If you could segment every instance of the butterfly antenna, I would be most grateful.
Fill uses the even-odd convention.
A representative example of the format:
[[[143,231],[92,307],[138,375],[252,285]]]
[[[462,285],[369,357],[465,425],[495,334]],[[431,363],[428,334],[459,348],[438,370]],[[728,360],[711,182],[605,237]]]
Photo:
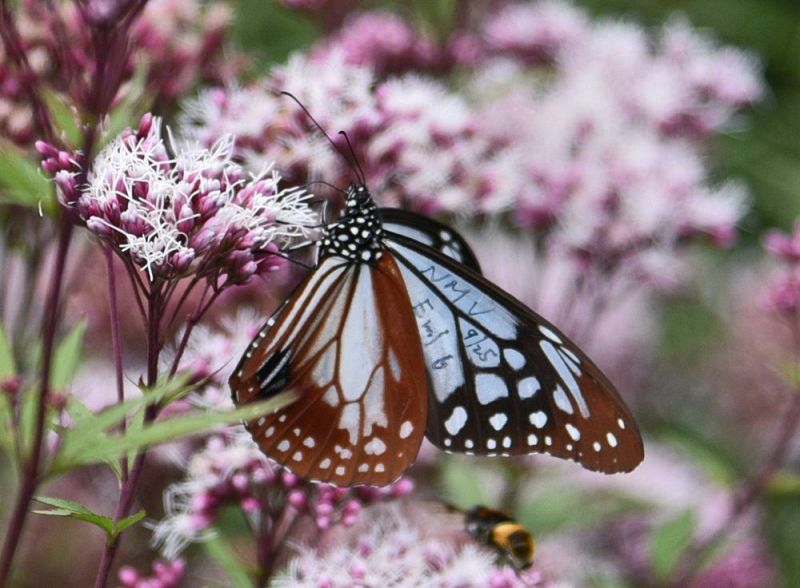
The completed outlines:
[[[333,147],[337,153],[339,153],[357,175],[360,174],[358,178],[361,183],[363,183],[363,172],[361,172],[357,161],[354,163],[347,155],[333,140],[326,132],[322,126],[318,122],[311,114],[307,108],[302,104],[296,96],[286,91],[280,91],[280,94],[285,95],[294,101],[302,110],[314,125],[323,135]]]
[[[348,146],[349,150],[358,172],[360,181],[361,184],[365,184],[366,180],[365,175],[361,167],[352,145],[348,136],[346,132],[342,130],[338,133],[344,136],[346,142]]]
[[[346,195],[347,193],[346,191],[328,182],[321,180],[314,180],[306,183],[303,187],[313,186],[311,185],[321,184],[326,186],[334,190]]]

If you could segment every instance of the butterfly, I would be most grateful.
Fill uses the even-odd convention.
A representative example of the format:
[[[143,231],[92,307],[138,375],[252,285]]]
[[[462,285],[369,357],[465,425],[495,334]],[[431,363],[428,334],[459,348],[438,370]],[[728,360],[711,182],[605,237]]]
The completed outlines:
[[[643,444],[637,425],[615,388],[589,358],[555,326],[485,278],[469,245],[455,231],[432,219],[398,209],[378,208],[363,181],[348,188],[345,207],[337,221],[325,225],[318,243],[316,265],[282,306],[271,316],[246,351],[229,381],[236,404],[266,399],[288,389],[299,393],[297,401],[246,424],[263,453],[302,477],[341,486],[387,484],[397,479],[414,461],[424,436],[444,451],[486,456],[544,453],[578,462],[588,469],[608,473],[632,471],[644,458]]]

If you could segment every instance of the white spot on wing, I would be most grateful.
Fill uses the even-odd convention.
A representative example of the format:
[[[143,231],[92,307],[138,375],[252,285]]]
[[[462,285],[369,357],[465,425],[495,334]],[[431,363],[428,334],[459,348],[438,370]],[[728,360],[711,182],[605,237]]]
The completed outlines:
[[[284,452],[288,450],[290,446],[290,442],[288,440],[284,439],[277,445],[277,449],[282,452]]]
[[[533,446],[537,444],[538,443],[538,439],[536,435],[534,434],[529,434],[527,438],[528,444],[529,446]]]
[[[364,446],[364,450],[367,454],[374,455],[380,455],[384,453],[386,449],[385,443],[379,438],[375,437]]]
[[[390,348],[388,351],[388,357],[391,374],[395,381],[400,381],[402,374],[399,362],[396,355],[395,356],[394,350]]]
[[[317,360],[315,365],[311,374],[312,379],[319,387],[323,387],[333,380],[336,356],[336,351],[337,347],[335,343],[332,343]]]
[[[312,437],[308,437],[303,441],[303,445],[309,448],[311,448],[315,447],[315,441]]]
[[[573,374],[577,377],[580,377],[582,374],[580,369],[575,361],[566,353],[567,349],[562,347],[562,348],[557,349],[565,363]]]
[[[331,463],[331,459],[329,458],[325,458],[320,462],[319,467],[321,469],[327,469],[330,467]]]
[[[523,379],[518,382],[517,389],[520,398],[525,399],[532,397],[539,391],[541,386],[539,380],[535,377],[531,376]]]
[[[507,414],[502,413],[496,413],[488,420],[492,426],[496,431],[500,431],[504,427],[508,420]]]
[[[541,333],[551,340],[559,344],[563,343],[562,339],[553,331],[547,327],[543,325],[539,325],[539,329]]]
[[[321,399],[327,404],[332,407],[338,406],[339,402],[339,397],[337,392],[335,386],[330,386]]]
[[[540,429],[546,425],[548,419],[546,414],[542,411],[537,411],[529,414],[529,419],[530,423]]]
[[[540,342],[540,347],[566,386],[570,394],[578,405],[582,415],[587,419],[590,415],[589,410],[581,392],[579,386],[572,373],[565,363],[563,359],[554,346],[549,342],[544,340]]]
[[[496,448],[497,444],[495,440],[493,439],[488,439],[486,443],[487,447],[487,449],[492,450]]]
[[[506,361],[512,369],[518,370],[524,367],[526,360],[525,356],[521,353],[515,349],[505,349],[503,353],[504,357]]]
[[[455,436],[463,428],[467,421],[467,412],[462,406],[456,406],[451,415],[445,422],[445,428],[451,435]]]
[[[345,467],[343,466],[337,466],[335,470],[336,475],[341,476],[343,476],[345,472]]]
[[[606,436],[607,441],[610,447],[616,447],[618,443],[616,438],[613,434],[609,432]]]
[[[553,398],[556,406],[564,412],[571,415],[574,411],[573,407],[561,385],[557,385],[553,394]]]
[[[375,320],[376,312],[371,273],[369,269],[363,269],[358,275],[350,306],[342,330],[341,339],[341,349],[339,353],[339,376],[341,383],[341,392],[347,401],[356,401],[363,395],[373,370],[380,363],[383,350],[382,335],[378,328],[379,322]]]
[[[482,405],[486,405],[500,398],[508,396],[508,389],[505,383],[501,377],[495,374],[485,373],[481,373],[475,376],[476,393],[479,401]]]
[[[375,472],[380,473],[384,472],[385,468],[383,463],[377,463],[374,468]]]
[[[359,427],[361,416],[361,412],[359,404],[355,403],[348,403],[343,408],[341,412],[338,428],[347,430],[349,435],[349,442],[354,445],[359,441]]]
[[[293,460],[296,461],[302,461],[303,455],[301,451],[296,451],[293,456]]]
[[[617,421],[617,423],[620,429],[625,429],[625,423],[622,418],[618,418]]]
[[[410,421],[406,421],[402,423],[400,428],[399,435],[401,439],[405,439],[410,436],[414,429],[413,425]]]
[[[579,366],[581,362],[579,358],[572,350],[567,347],[561,347],[560,349],[561,353],[565,355],[574,362],[575,366]]]
[[[568,423],[565,427],[569,435],[573,440],[577,442],[581,437],[580,431],[573,425]]]
[[[384,372],[382,368],[376,370],[369,387],[364,397],[363,402],[365,413],[363,428],[363,435],[368,436],[372,434],[372,427],[375,425],[386,427],[388,423],[384,403],[384,393],[385,389],[384,380]]]

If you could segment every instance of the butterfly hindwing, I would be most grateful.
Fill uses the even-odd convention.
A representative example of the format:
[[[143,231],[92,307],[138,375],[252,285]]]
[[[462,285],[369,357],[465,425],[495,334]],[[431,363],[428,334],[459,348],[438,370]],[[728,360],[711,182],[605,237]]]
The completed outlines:
[[[425,369],[414,317],[400,272],[392,255],[385,255],[377,264],[354,264],[336,256],[324,258],[287,303],[273,316],[255,341],[230,381],[238,403],[260,399],[282,390],[295,390],[300,399],[274,413],[247,424],[257,443],[266,454],[304,478],[347,486],[360,484],[385,485],[395,480],[413,463],[424,435],[427,400]]]
[[[477,257],[464,239],[455,231],[446,225],[425,216],[401,209],[393,208],[382,208],[377,211],[383,225],[383,229],[392,235],[400,235],[414,240],[440,252],[478,273],[482,273]]]
[[[430,382],[427,437],[443,450],[486,455],[542,452],[577,461],[589,469],[610,473],[631,470],[643,460],[643,444],[636,424],[613,386],[581,350],[551,324],[486,279],[436,251],[398,234],[386,241],[399,263],[417,320]]]

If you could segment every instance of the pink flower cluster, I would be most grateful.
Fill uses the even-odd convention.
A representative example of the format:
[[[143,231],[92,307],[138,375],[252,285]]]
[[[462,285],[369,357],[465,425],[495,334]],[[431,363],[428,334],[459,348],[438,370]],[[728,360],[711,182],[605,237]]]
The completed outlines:
[[[193,454],[187,466],[187,476],[184,481],[170,486],[164,496],[166,517],[154,527],[153,544],[159,546],[166,557],[173,558],[191,542],[200,541],[208,537],[222,507],[234,503],[253,516],[264,516],[286,504],[294,508],[298,514],[309,515],[319,530],[324,531],[337,524],[352,525],[365,505],[401,498],[414,490],[410,480],[402,479],[384,488],[340,489],[306,482],[295,475],[272,464],[255,444],[250,435],[240,428],[235,428],[212,437],[203,449]]]
[[[118,577],[121,585],[125,588],[173,588],[179,585],[184,577],[186,566],[186,562],[180,558],[169,562],[159,561],[154,562],[153,567],[153,577],[147,577],[143,576],[131,566],[123,566],[118,573]]]
[[[770,285],[768,296],[770,304],[779,312],[794,316],[800,308],[800,221],[795,226],[793,232],[789,234],[776,230],[769,231],[766,235],[764,241],[764,246],[768,252],[784,264],[784,268]]]
[[[305,235],[308,225],[314,223],[315,215],[307,206],[308,195],[300,189],[279,189],[280,176],[268,167],[253,175],[232,161],[233,138],[223,136],[208,150],[186,143],[172,142],[172,155],[162,135],[161,120],[146,114],[137,130],[128,130],[110,143],[99,153],[75,204],[88,229],[114,244],[124,256],[145,271],[151,281],[184,277],[191,274],[208,280],[215,287],[246,282],[253,275],[273,271],[281,266],[274,253]]]
[[[22,71],[12,57],[0,46],[0,135],[22,145],[29,145],[36,137],[33,121],[33,108],[26,94],[26,84],[36,83],[40,90],[47,88],[64,95],[82,108],[91,109],[92,93],[92,77],[96,68],[101,66],[102,56],[96,55],[91,32],[99,28],[111,28],[120,24],[118,12],[123,2],[87,2],[22,0],[16,10],[15,18],[31,72]],[[145,89],[152,100],[173,99],[185,93],[199,78],[220,83],[235,71],[234,58],[222,56],[221,46],[232,20],[232,13],[226,3],[205,3],[198,0],[150,0],[130,31],[130,49],[126,62],[105,65],[114,68],[114,74],[126,79],[142,71]]]
[[[487,21],[484,26],[481,35],[488,53],[510,56],[532,64],[552,62],[559,57],[565,48],[583,41],[589,33],[590,28],[586,14],[566,3],[559,1],[547,0],[541,2],[511,4]]]
[[[389,486],[383,487],[375,487],[363,486],[350,489],[323,484],[315,486],[306,485],[302,488],[294,488],[288,495],[288,501],[299,513],[308,514],[312,517],[318,529],[322,531],[327,529],[339,522],[345,526],[352,526],[356,521],[364,505],[401,498],[411,493],[415,486],[410,478],[403,478]]]
[[[61,150],[43,141],[35,141],[35,148],[42,157],[42,167],[54,180],[59,202],[69,208],[73,208],[80,195],[80,176],[85,167],[82,154],[76,151],[69,152]]]
[[[393,506],[379,509],[372,518],[349,534],[346,541],[337,541],[329,546],[317,549],[305,546],[283,573],[274,580],[275,587],[314,586],[321,588],[348,588],[354,586],[433,586],[469,588],[541,588],[554,585],[543,580],[541,574],[534,569],[518,574],[512,569],[495,567],[496,553],[471,541],[459,546],[465,540],[463,528],[453,520],[446,521],[431,512],[419,512],[406,513]]]
[[[295,103],[267,89],[291,91],[345,149],[336,131],[348,132],[374,195],[384,204],[405,206],[429,213],[509,215],[517,227],[536,230],[539,241],[568,251],[580,262],[606,267],[632,256],[638,263],[635,274],[649,276],[663,272],[686,237],[703,234],[720,246],[732,243],[736,224],[747,209],[745,189],[736,183],[712,184],[706,160],[706,138],[724,128],[738,110],[756,101],[762,92],[757,63],[748,53],[719,46],[680,21],[671,22],[653,39],[638,25],[622,22],[590,22],[586,14],[566,2],[513,5],[486,20],[480,31],[459,30],[461,42],[475,47],[473,68],[462,72],[440,67],[433,75],[419,75],[421,47],[432,46],[403,19],[383,13],[367,13],[349,20],[339,32],[304,56],[296,56],[254,87],[210,90],[188,103],[182,120],[185,134],[208,145],[227,132],[239,136],[239,155],[249,168],[274,159],[294,182],[322,179],[344,186],[355,178],[347,162],[319,140],[308,140],[314,129]],[[414,73],[403,73],[402,63],[413,63]],[[452,90],[453,73],[458,73],[459,91]]]

